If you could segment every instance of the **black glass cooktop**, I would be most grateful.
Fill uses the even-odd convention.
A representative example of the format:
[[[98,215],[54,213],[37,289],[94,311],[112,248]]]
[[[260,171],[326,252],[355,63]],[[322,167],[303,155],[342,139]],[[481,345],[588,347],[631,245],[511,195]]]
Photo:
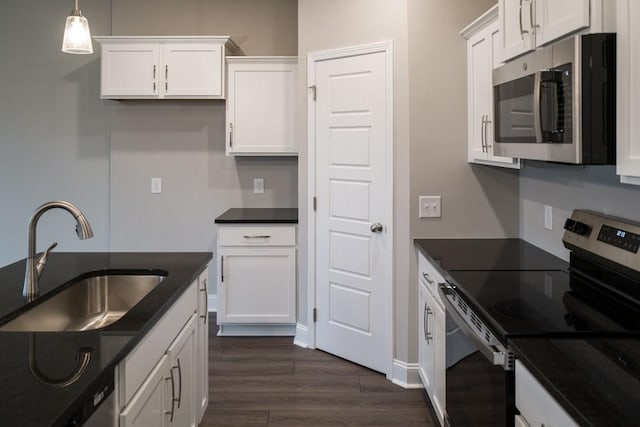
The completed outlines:
[[[508,338],[522,336],[559,336],[603,333],[624,335],[640,331],[640,327],[631,320],[638,318],[637,313],[628,315],[628,311],[637,310],[618,301],[614,296],[604,294],[599,289],[577,276],[566,271],[454,271],[450,273],[455,282],[457,290],[469,305],[488,325],[493,331],[498,339],[504,342]]]

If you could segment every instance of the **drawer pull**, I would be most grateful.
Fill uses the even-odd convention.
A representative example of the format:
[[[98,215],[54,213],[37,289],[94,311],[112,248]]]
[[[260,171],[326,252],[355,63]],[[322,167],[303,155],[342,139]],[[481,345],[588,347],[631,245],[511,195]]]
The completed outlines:
[[[244,235],[243,238],[246,239],[266,239],[271,238],[271,235]]]
[[[424,278],[429,284],[434,285],[435,283],[426,272],[422,274]]]

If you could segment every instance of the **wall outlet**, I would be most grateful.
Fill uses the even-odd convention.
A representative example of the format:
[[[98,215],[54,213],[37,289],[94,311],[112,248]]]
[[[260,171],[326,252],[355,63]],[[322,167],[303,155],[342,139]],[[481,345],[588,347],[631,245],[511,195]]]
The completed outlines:
[[[256,178],[255,180],[254,178],[254,182],[253,186],[254,186],[253,190],[254,194],[263,194],[264,192],[264,179],[260,178]]]
[[[441,196],[419,196],[419,218],[441,218]]]
[[[549,230],[553,230],[552,213],[552,207],[548,205],[544,205],[544,225],[545,229]]]
[[[163,192],[162,191],[162,179],[160,178],[151,178],[151,193],[155,194]]]

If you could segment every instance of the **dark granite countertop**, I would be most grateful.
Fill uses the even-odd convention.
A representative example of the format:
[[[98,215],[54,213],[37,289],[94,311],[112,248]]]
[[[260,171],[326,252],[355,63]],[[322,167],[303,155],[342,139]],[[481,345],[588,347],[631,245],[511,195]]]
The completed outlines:
[[[420,252],[441,268],[443,275],[446,271],[475,270],[565,270],[568,266],[567,262],[521,239],[515,238],[480,238],[478,239],[414,239],[414,243]]]
[[[75,278],[90,272],[104,272],[122,270],[162,270],[167,272],[166,278],[122,318],[114,324],[98,330],[79,332],[42,332],[38,333],[0,332],[0,424],[8,426],[54,426],[65,425],[69,417],[89,398],[100,389],[106,379],[113,378],[115,367],[153,326],[206,267],[212,257],[212,253],[52,253],[40,281],[41,299],[48,293],[73,282]],[[11,313],[28,308],[21,294],[26,262],[23,260],[0,269],[0,319],[11,317]],[[64,378],[74,371],[76,364],[76,355],[81,348],[91,348],[91,358],[87,368],[76,382],[66,387],[58,388],[40,382],[32,373],[28,356],[33,355],[34,366],[44,375],[51,378]]]
[[[640,340],[633,338],[598,338],[576,339],[517,338],[510,341],[510,345],[517,357],[542,385],[580,426],[624,426],[637,425],[640,415]]]
[[[215,219],[215,223],[220,224],[267,223],[281,223],[298,224],[298,208],[231,208]]]

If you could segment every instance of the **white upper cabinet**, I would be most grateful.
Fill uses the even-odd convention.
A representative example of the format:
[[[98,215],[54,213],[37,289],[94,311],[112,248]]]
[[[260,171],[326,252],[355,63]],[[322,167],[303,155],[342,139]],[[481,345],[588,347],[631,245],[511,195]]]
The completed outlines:
[[[226,118],[226,155],[297,155],[297,145],[295,141],[294,122],[295,94],[297,63],[297,57],[228,57],[228,90]]]
[[[467,39],[467,77],[468,105],[468,162],[505,167],[520,168],[519,160],[506,157],[497,156],[493,155],[494,137],[492,71],[501,64],[500,59],[500,28],[498,22],[498,7],[495,6],[477,20],[462,31],[462,35]]]
[[[640,72],[640,26],[636,23],[640,22],[640,3],[636,0],[619,0],[617,6],[618,10],[617,55],[617,174],[621,176],[621,182],[631,184],[640,185],[640,87],[637,83],[637,77]]]
[[[129,37],[111,36],[95,38],[102,46],[101,65],[101,97],[105,99],[156,99],[160,98],[183,99],[224,99],[224,63],[226,47],[235,47],[228,37],[203,37],[199,36],[181,37]]]
[[[536,46],[542,46],[562,37],[570,33],[590,26],[590,9],[589,0],[535,0],[535,32]]]
[[[533,0],[499,0],[499,20],[501,32],[501,44],[502,62],[535,49],[535,39],[532,34],[533,18]]]
[[[591,9],[598,19],[603,12],[603,5],[606,0],[499,0],[501,36],[502,60],[506,61],[582,29],[590,27],[593,17],[589,15]],[[597,25],[596,31],[602,31],[601,25]]]

